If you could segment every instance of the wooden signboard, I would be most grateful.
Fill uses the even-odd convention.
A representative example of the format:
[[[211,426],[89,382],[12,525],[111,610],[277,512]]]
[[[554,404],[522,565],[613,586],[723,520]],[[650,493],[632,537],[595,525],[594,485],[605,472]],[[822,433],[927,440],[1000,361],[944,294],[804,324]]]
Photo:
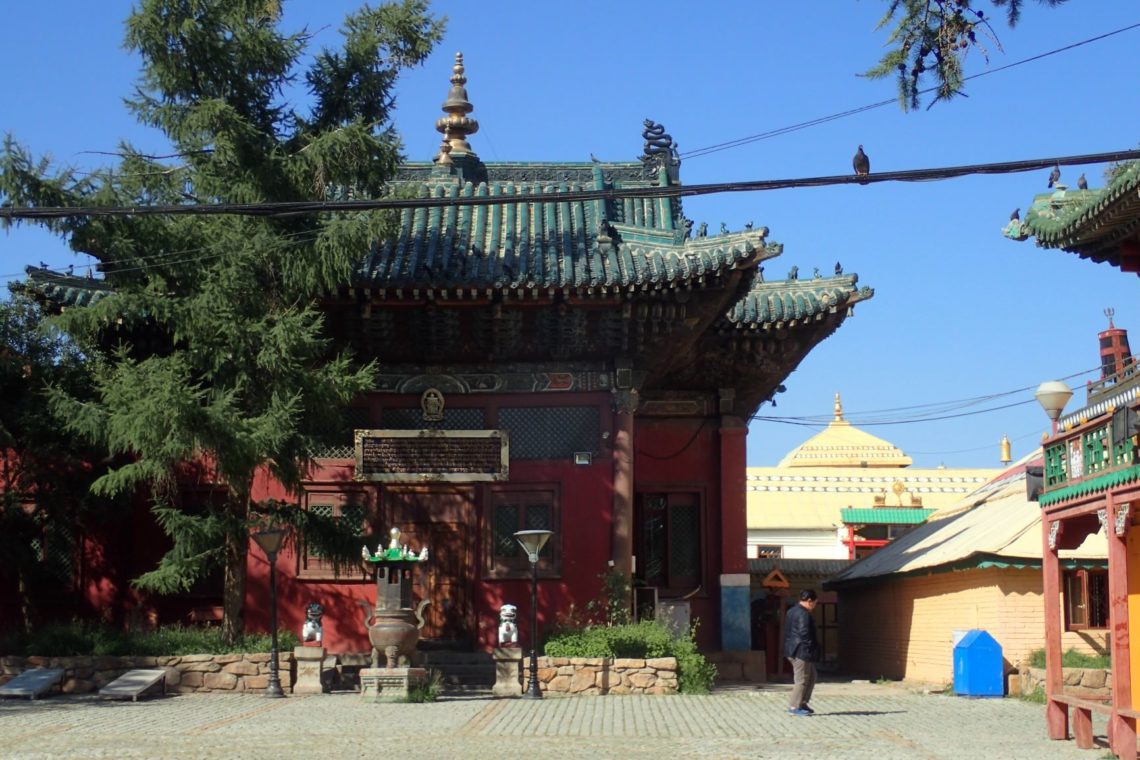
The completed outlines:
[[[407,483],[430,482],[504,481],[508,479],[509,448],[507,431],[498,430],[355,430],[355,480]]]

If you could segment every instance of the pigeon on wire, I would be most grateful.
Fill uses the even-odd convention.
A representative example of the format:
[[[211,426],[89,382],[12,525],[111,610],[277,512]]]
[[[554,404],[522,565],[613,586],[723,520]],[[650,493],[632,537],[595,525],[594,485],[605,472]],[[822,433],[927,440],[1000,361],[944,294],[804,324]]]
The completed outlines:
[[[1077,183],[1078,189],[1083,190],[1088,190],[1088,183],[1083,172],[1078,179]]]
[[[1060,180],[1060,172],[1059,165],[1055,165],[1054,169],[1052,171],[1049,176],[1048,181],[1047,188],[1053,188]]]
[[[1015,208],[1015,210],[1011,213],[1010,217],[1010,221],[1020,221],[1019,208]]]
[[[854,171],[856,176],[862,176],[869,175],[870,171],[870,167],[869,158],[865,152],[862,145],[860,144],[852,161]]]

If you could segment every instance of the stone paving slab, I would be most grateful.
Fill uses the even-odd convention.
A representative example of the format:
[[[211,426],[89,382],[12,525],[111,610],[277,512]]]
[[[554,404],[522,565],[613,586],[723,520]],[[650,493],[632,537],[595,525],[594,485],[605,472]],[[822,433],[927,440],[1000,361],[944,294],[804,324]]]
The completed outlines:
[[[357,694],[343,693],[276,699],[237,694],[197,694],[156,698],[146,702],[110,702],[90,697],[63,696],[47,702],[0,702],[0,756],[21,760],[48,758],[280,758],[312,753],[324,758],[394,756],[498,759],[515,754],[555,759],[576,757],[839,758],[846,760],[968,760],[974,758],[1042,758],[1098,760],[1107,750],[1079,751],[1073,742],[1050,742],[1045,735],[1043,706],[1014,699],[977,700],[913,693],[890,686],[829,684],[819,689],[813,702],[818,714],[807,719],[785,713],[786,687],[726,690],[707,696],[626,696],[551,698],[540,701],[472,697],[450,698],[427,704],[364,704]],[[1103,743],[1103,720],[1094,727]]]

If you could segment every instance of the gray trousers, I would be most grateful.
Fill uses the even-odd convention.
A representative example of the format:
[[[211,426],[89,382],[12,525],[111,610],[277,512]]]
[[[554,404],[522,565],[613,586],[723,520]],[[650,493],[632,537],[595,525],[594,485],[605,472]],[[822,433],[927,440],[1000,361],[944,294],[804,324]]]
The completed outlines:
[[[794,682],[789,703],[789,709],[796,709],[810,702],[816,679],[816,666],[812,661],[794,658],[787,658],[792,665]]]

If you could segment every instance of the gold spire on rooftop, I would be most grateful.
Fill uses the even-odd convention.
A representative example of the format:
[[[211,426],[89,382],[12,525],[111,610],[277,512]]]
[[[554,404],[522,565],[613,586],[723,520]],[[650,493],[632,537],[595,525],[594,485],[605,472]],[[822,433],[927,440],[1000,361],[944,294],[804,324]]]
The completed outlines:
[[[462,52],[457,52],[455,58],[455,62],[450,80],[452,84],[442,108],[447,115],[436,122],[436,129],[443,134],[443,144],[435,160],[449,164],[452,157],[467,155],[476,156],[466,137],[477,132],[479,126],[477,121],[467,116],[473,109],[473,105],[468,101],[465,87],[466,79]],[[450,147],[444,150],[445,145]]]
[[[790,452],[779,462],[778,467],[906,467],[912,464],[912,459],[891,443],[863,431],[845,420],[840,392],[836,392],[834,400],[834,418],[823,431],[818,433]]]

